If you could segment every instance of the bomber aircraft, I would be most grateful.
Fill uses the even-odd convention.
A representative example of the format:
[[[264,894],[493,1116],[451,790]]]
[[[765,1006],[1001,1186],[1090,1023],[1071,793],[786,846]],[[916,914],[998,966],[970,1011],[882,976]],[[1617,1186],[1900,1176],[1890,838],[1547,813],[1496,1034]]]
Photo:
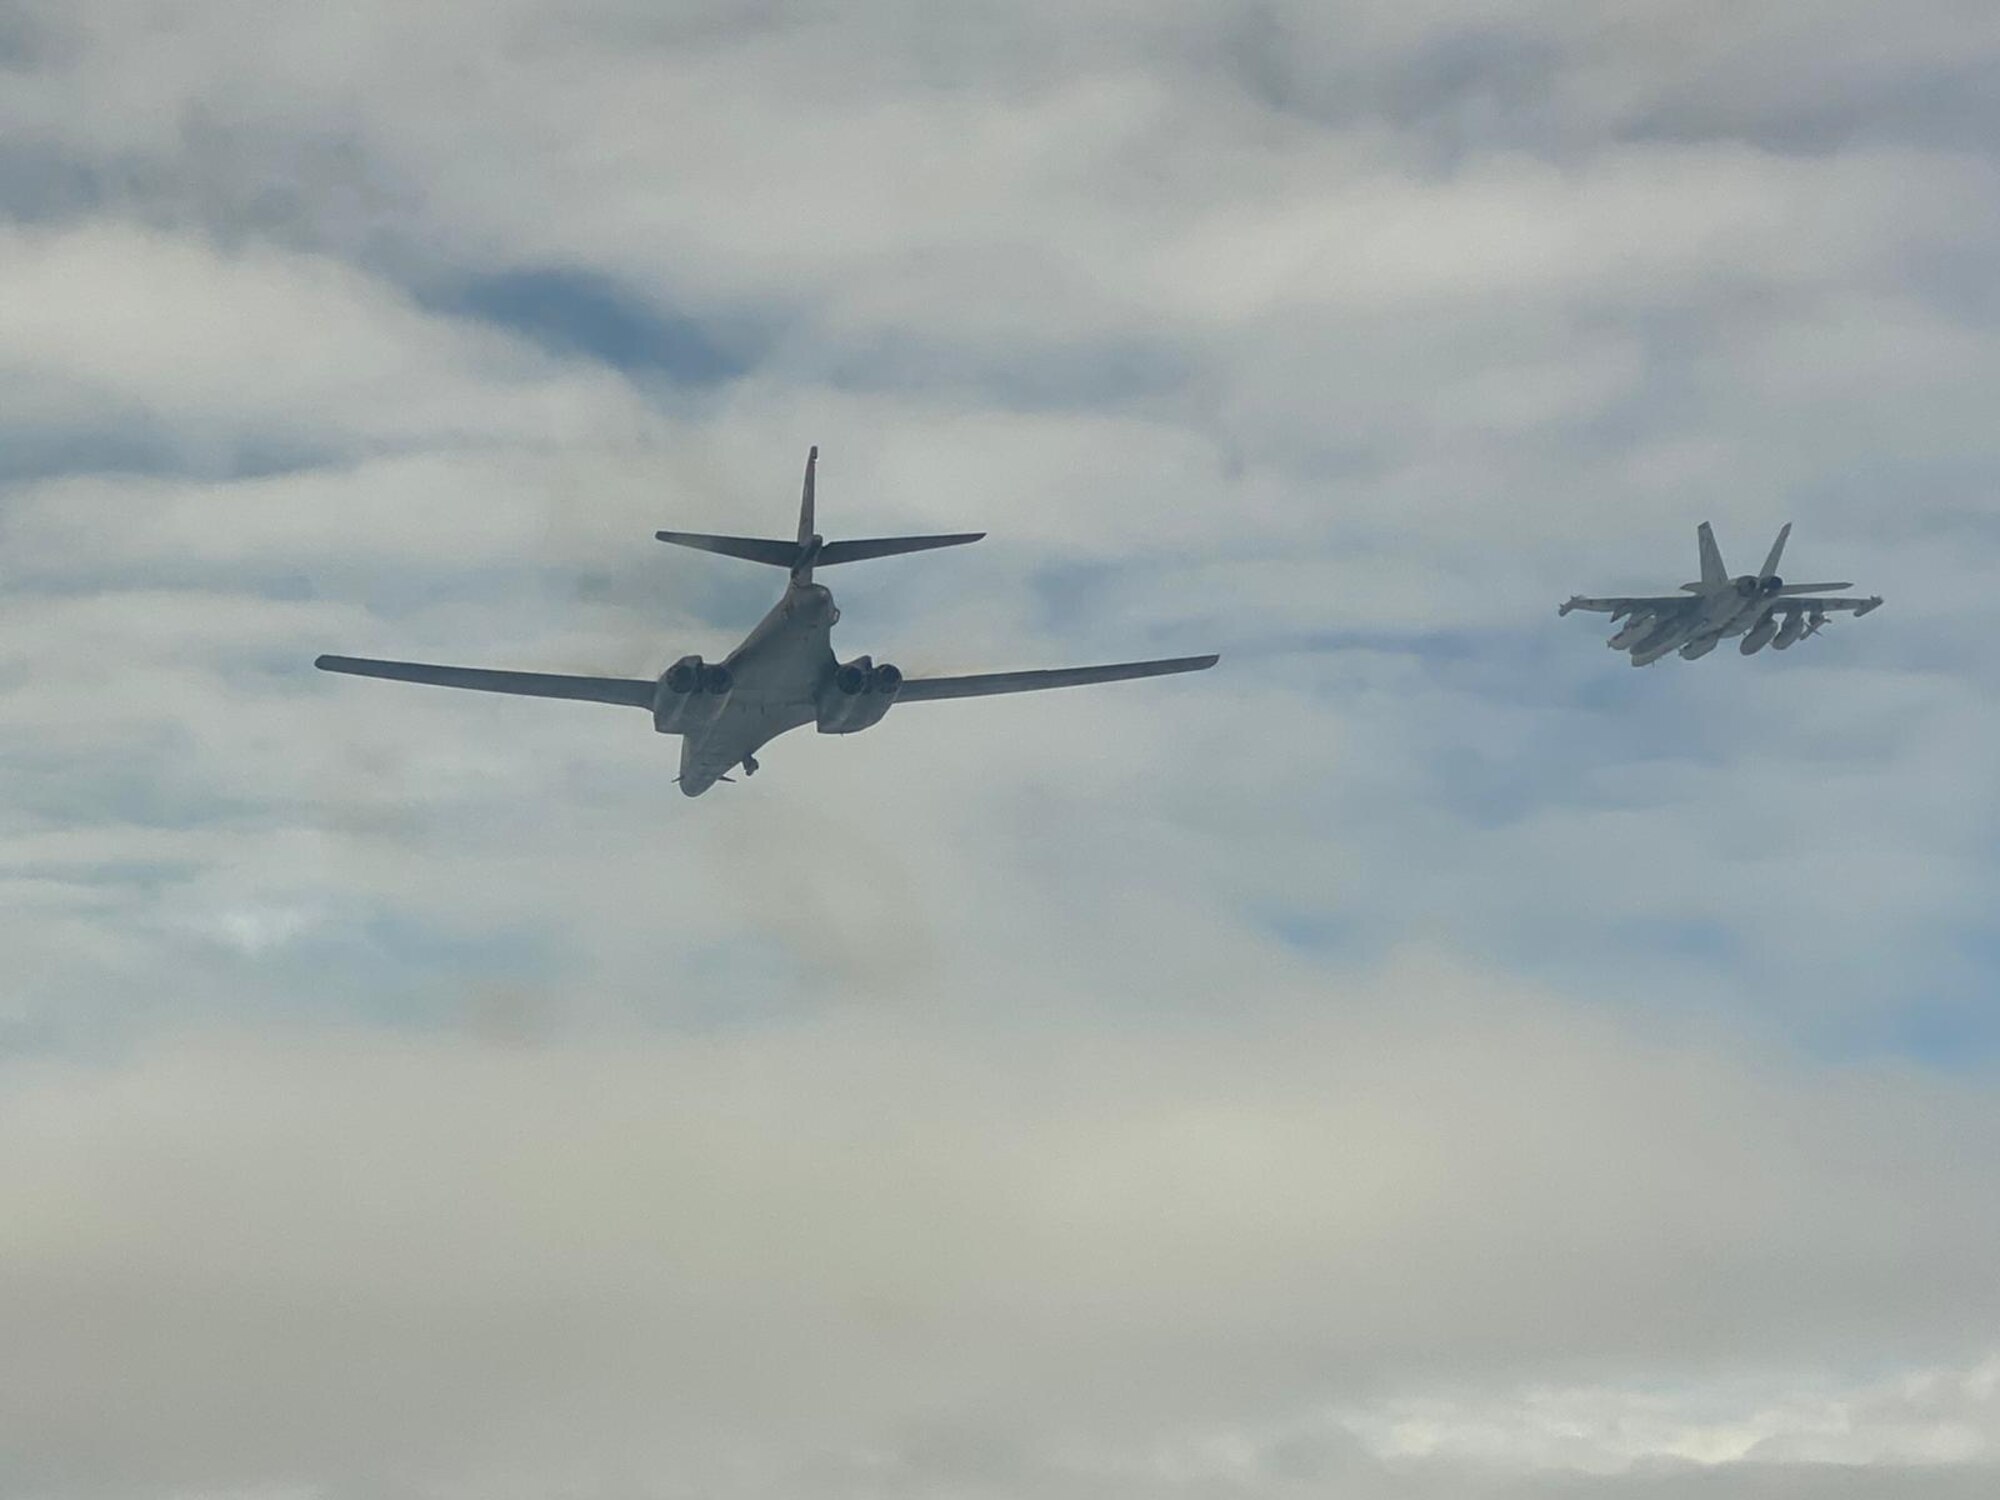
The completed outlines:
[[[1791,530],[1790,522],[1782,527],[1758,575],[1728,576],[1710,525],[1704,521],[1698,528],[1701,580],[1682,585],[1680,594],[1666,596],[1594,598],[1574,596],[1559,607],[1560,616],[1575,610],[1609,613],[1613,623],[1626,622],[1606,643],[1613,649],[1629,651],[1633,666],[1647,666],[1675,649],[1686,659],[1696,659],[1713,650],[1723,639],[1741,636],[1740,653],[1751,656],[1768,644],[1782,651],[1825,626],[1829,612],[1852,611],[1857,618],[1879,608],[1884,599],[1820,597],[1853,586],[1847,583],[1786,584],[1776,571]]]
[[[748,775],[759,769],[755,752],[783,732],[814,723],[821,733],[846,734],[876,725],[893,705],[1103,683],[1207,669],[1218,661],[1217,654],[1092,666],[957,676],[907,677],[895,666],[863,655],[841,664],[834,656],[829,633],[840,615],[828,588],[814,581],[814,568],[970,543],[985,533],[826,541],[814,530],[816,446],[808,454],[796,539],[787,541],[659,530],[659,541],[787,569],[791,578],[782,599],[723,662],[684,655],[655,680],[557,675],[322,655],[314,663],[322,670],[392,680],[528,696],[617,704],[651,711],[655,731],[683,737],[678,787],[689,797],[700,795],[738,766]]]

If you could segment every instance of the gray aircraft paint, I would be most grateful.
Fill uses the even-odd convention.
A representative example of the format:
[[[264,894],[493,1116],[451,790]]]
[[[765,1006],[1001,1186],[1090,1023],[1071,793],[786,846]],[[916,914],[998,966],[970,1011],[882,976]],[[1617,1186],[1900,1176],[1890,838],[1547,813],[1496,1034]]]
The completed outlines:
[[[1559,616],[1578,610],[1602,613],[1626,623],[1606,641],[1610,648],[1628,652],[1633,666],[1647,666],[1674,651],[1691,661],[1709,653],[1724,639],[1742,636],[1741,654],[1752,655],[1768,644],[1781,651],[1825,626],[1827,612],[1850,611],[1858,618],[1881,606],[1882,597],[1856,598],[1822,597],[1829,592],[1852,587],[1847,583],[1788,584],[1776,573],[1791,531],[1790,522],[1781,528],[1758,574],[1729,577],[1709,522],[1703,522],[1697,532],[1700,579],[1682,585],[1680,594],[1659,596],[1591,598],[1575,595],[1559,607]]]
[[[984,533],[827,541],[814,530],[817,447],[808,456],[795,541],[665,531],[655,533],[661,541],[790,570],[784,596],[720,664],[683,656],[655,680],[580,677],[323,655],[314,663],[323,671],[463,689],[647,708],[658,732],[682,736],[679,787],[688,796],[699,796],[737,767],[754,774],[756,752],[776,736],[812,723],[823,733],[853,733],[878,723],[895,704],[1053,689],[1204,670],[1218,661],[1216,654],[1092,666],[930,678],[906,678],[895,666],[865,656],[840,664],[831,645],[831,629],[841,616],[829,589],[813,580],[815,567],[955,546],[979,540]]]
[[[1629,622],[1606,642],[1608,647],[1618,650],[1628,650],[1656,628],[1656,617],[1649,611],[1634,611]]]

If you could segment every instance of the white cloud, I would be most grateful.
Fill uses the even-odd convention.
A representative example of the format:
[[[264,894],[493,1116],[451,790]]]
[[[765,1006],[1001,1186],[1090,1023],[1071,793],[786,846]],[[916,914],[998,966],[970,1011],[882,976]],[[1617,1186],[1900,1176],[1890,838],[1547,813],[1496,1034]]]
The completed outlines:
[[[1980,1099],[1882,1069],[1825,1079],[1644,1040],[1561,1005],[1416,960],[1229,1030],[1187,1023],[1038,1034],[1008,1021],[847,1020],[711,1036],[521,1050],[335,1037],[173,1046],[103,1066],[16,1065],[7,1091],[2,1316],[38,1378],[4,1388],[18,1468],[83,1484],[128,1470],[168,1484],[224,1486],[308,1472],[339,1488],[382,1466],[423,1488],[479,1482],[524,1493],[568,1475],[594,1490],[628,1473],[662,1494],[728,1481],[756,1494],[853,1447],[900,1450],[937,1417],[1054,1469],[1076,1439],[1135,1460],[1183,1430],[1254,1420],[1268,1429],[1334,1403],[1380,1458],[1493,1462],[1502,1470],[1619,1469],[1653,1456],[1901,1463],[1980,1457],[1991,1439],[1990,1378],[1759,1400],[1732,1414],[1729,1392],[1657,1401],[1605,1387],[1491,1402],[1368,1397],[1371,1388],[1500,1378],[1550,1359],[1572,1370],[1835,1360],[1884,1336],[1954,1349],[1990,1319],[1986,1254],[2000,1209],[1980,1169],[1994,1124]],[[1904,1276],[1908,1243],[1923,1243],[1929,1281]]]
[[[1778,1378],[1672,1391],[1535,1387],[1496,1401],[1490,1397],[1398,1399],[1341,1414],[1340,1423],[1357,1433],[1376,1457],[1391,1461],[1441,1461],[1527,1473],[1542,1469],[1616,1475],[1659,1462],[1711,1466],[1751,1462],[1857,1466],[1992,1463],[2000,1437],[2000,1409],[1994,1401],[1996,1363],[1990,1358],[1966,1368],[1916,1371],[1884,1383],[1829,1389],[1825,1380],[1788,1385]]]
[[[612,376],[588,370],[551,369],[549,360],[481,326],[428,318],[381,284],[334,260],[253,246],[225,252],[186,237],[105,226],[58,231],[18,231],[0,238],[0,273],[13,291],[0,318],[8,365],[0,374],[6,389],[70,392],[69,405],[30,411],[46,421],[155,423],[197,464],[227,466],[231,445],[255,442],[311,453],[496,443],[588,442],[609,424],[630,432],[641,419]]]

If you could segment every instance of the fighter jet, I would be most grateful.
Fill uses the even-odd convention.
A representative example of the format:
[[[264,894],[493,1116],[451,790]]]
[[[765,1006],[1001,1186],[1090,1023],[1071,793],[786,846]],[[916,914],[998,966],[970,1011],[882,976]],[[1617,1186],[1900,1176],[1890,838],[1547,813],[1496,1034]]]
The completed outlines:
[[[1852,611],[1857,618],[1881,606],[1883,598],[1837,598],[1821,596],[1852,587],[1849,582],[1788,584],[1776,573],[1792,525],[1782,527],[1759,573],[1729,577],[1709,523],[1698,526],[1701,579],[1681,585],[1682,593],[1670,596],[1593,598],[1574,596],[1559,607],[1559,616],[1578,610],[1609,613],[1613,623],[1626,622],[1606,643],[1613,649],[1629,651],[1633,666],[1647,666],[1673,650],[1690,661],[1709,653],[1724,639],[1742,636],[1739,651],[1751,656],[1768,644],[1781,651],[1823,628],[1830,612]]]
[[[747,776],[758,771],[757,751],[778,735],[811,723],[827,735],[852,733],[878,724],[893,705],[1104,683],[1207,669],[1219,660],[1217,654],[1092,666],[955,676],[907,677],[895,666],[864,655],[838,663],[830,643],[830,628],[841,618],[830,591],[814,581],[814,568],[972,543],[985,533],[827,541],[814,530],[816,446],[809,451],[795,541],[661,530],[655,534],[662,542],[786,569],[791,577],[783,597],[736,649],[719,663],[684,655],[654,680],[556,675],[322,655],[314,665],[329,672],[517,695],[616,704],[650,711],[656,732],[682,736],[679,787],[689,797],[699,796],[739,766]]]

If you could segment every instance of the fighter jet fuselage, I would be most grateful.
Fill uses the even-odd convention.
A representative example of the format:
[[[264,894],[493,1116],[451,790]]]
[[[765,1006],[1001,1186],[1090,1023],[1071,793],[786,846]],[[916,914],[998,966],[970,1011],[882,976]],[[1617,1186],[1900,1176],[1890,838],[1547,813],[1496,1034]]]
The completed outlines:
[[[1826,625],[1828,612],[1851,611],[1857,618],[1882,605],[1881,596],[1863,599],[1819,597],[1852,586],[1847,583],[1786,584],[1776,571],[1791,530],[1789,523],[1782,528],[1758,575],[1727,576],[1710,524],[1704,522],[1697,530],[1702,576],[1673,595],[1599,598],[1572,597],[1559,608],[1559,615],[1581,610],[1606,613],[1624,625],[1606,642],[1611,649],[1629,652],[1633,666],[1646,666],[1673,651],[1690,660],[1706,655],[1724,640],[1741,636],[1740,653],[1751,656],[1768,644],[1782,651]]]

